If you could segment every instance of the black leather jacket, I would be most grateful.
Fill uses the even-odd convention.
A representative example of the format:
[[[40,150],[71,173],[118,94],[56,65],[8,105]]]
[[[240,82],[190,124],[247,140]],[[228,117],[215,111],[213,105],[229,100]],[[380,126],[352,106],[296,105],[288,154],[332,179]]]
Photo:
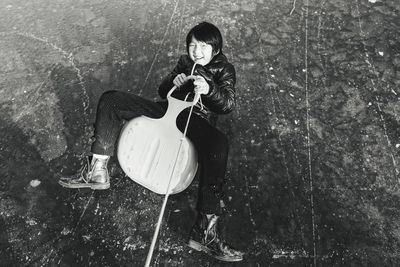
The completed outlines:
[[[204,66],[196,65],[194,72],[194,75],[200,75],[205,78],[210,87],[209,93],[206,95],[201,95],[202,104],[205,106],[201,110],[198,104],[194,109],[194,112],[211,122],[216,122],[216,114],[226,114],[232,111],[235,105],[235,91],[236,75],[234,67],[227,59],[226,56],[221,53],[213,57],[210,63]],[[173,81],[176,76],[181,73],[188,75],[190,75],[194,63],[188,55],[184,55],[179,58],[178,63],[170,74],[164,78],[159,87],[158,92],[161,98],[166,98],[167,93],[174,86]],[[175,90],[172,95],[176,98],[183,100],[189,92],[193,92],[193,81],[189,81],[183,86]]]

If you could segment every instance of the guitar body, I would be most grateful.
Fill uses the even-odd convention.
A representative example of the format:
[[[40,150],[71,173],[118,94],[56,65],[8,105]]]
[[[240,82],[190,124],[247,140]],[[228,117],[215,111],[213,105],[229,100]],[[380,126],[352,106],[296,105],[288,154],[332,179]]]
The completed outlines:
[[[173,194],[178,193],[184,190],[189,186],[196,174],[198,166],[196,150],[188,138],[184,137],[182,132],[176,126],[176,119],[179,113],[184,109],[191,106],[191,102],[182,101],[174,98],[169,94],[167,98],[169,103],[168,108],[165,115],[159,119],[155,119],[143,116],[130,120],[123,128],[118,142],[117,153],[118,160],[121,167],[127,176],[137,183],[158,194],[166,194],[170,177],[171,179],[169,194]]]

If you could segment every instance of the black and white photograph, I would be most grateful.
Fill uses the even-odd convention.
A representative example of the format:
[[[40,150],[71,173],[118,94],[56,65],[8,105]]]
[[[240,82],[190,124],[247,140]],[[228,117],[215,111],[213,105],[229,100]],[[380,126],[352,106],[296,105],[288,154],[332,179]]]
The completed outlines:
[[[400,1],[394,0],[0,0],[0,267],[79,266],[211,267],[225,266],[251,267],[278,266],[400,266]]]

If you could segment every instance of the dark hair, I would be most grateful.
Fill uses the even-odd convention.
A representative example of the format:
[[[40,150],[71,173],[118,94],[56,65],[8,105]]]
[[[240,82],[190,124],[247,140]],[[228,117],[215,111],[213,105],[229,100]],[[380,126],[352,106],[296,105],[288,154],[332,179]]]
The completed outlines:
[[[195,26],[191,29],[187,35],[186,39],[186,43],[187,53],[189,50],[189,45],[193,37],[197,40],[203,42],[204,42],[212,46],[213,50],[213,52],[217,54],[222,53],[222,48],[223,44],[222,37],[220,30],[214,25],[208,22],[201,22]]]

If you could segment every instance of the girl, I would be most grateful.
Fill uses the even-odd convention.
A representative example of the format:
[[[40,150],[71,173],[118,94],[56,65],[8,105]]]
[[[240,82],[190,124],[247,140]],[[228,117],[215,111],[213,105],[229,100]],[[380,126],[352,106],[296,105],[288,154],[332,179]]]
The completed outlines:
[[[177,64],[171,73],[165,77],[159,87],[158,92],[161,98],[165,99],[168,92],[174,85],[178,87],[172,94],[175,98],[183,100],[190,91],[201,95],[201,105],[196,106],[193,111],[187,132],[187,136],[195,146],[198,154],[198,160],[201,166],[198,200],[197,205],[198,216],[190,235],[188,245],[195,250],[202,251],[219,260],[232,262],[242,260],[243,254],[229,247],[219,236],[217,226],[222,207],[223,188],[228,154],[228,141],[225,135],[215,127],[217,115],[231,112],[235,104],[235,84],[236,80],[235,69],[222,52],[222,36],[218,28],[209,22],[201,22],[190,30],[186,38],[187,55],[180,56]],[[155,118],[160,117],[165,113],[167,106],[167,101],[154,102],[129,93],[117,91],[107,91],[101,97],[98,103],[94,134],[95,139],[91,149],[93,156],[85,171],[74,176],[61,178],[59,182],[64,187],[73,188],[109,189],[110,185],[110,178],[107,168],[107,162],[114,152],[114,147],[119,135],[123,121],[132,119],[142,115]],[[185,110],[177,117],[177,127],[183,131],[189,112]],[[189,75],[195,63],[194,75]]]

